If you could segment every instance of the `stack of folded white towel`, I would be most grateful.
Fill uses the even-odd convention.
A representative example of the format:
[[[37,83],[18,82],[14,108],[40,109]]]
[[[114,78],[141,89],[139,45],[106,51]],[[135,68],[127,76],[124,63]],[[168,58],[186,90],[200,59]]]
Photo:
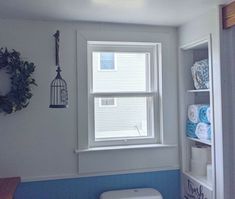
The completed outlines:
[[[197,138],[203,140],[211,140],[211,117],[210,119],[211,111],[210,106],[206,104],[196,104],[192,105],[189,105],[188,108],[188,118],[186,128],[186,132],[187,136],[194,138]]]

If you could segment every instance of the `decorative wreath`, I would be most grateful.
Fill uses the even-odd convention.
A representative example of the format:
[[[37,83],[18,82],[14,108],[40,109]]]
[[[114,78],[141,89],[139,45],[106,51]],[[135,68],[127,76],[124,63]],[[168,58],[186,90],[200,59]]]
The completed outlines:
[[[10,75],[11,87],[10,91],[5,95],[1,95],[1,92],[0,95],[0,112],[4,112],[7,114],[14,113],[12,112],[18,111],[26,107],[29,103],[29,101],[32,96],[30,85],[36,85],[35,80],[30,76],[33,74],[35,67],[34,63],[32,63],[25,61],[21,60],[20,55],[20,53],[14,50],[10,52],[6,49],[1,48],[0,51],[0,70],[2,69],[6,71],[6,73]]]

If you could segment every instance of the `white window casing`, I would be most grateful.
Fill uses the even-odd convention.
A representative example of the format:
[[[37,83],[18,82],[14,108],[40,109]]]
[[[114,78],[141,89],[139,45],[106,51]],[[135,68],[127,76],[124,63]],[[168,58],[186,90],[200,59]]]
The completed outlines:
[[[161,79],[159,71],[159,67],[161,67],[161,43],[128,42],[113,42],[91,41],[87,42],[88,47],[87,51],[88,65],[88,143],[88,148],[111,146],[133,145],[142,144],[161,144],[161,118],[162,116],[159,97],[159,82]],[[110,92],[98,92],[93,90],[92,55],[93,52],[115,52],[114,54],[118,52],[121,53],[123,52],[128,53],[147,53],[150,58],[145,60],[150,62],[146,64],[146,73],[146,87],[146,91]],[[147,102],[147,124],[143,123],[142,125],[146,125],[147,129],[148,135],[144,137],[129,137],[107,138],[97,139],[95,135],[95,99],[99,98],[99,103],[102,98],[114,98],[115,100],[119,98],[121,99],[128,98],[145,98]],[[116,63],[116,56],[115,61]]]

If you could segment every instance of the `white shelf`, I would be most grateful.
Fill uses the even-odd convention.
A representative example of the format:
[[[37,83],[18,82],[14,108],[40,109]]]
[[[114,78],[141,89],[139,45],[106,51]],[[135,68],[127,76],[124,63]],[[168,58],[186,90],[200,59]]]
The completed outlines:
[[[196,176],[194,175],[190,172],[183,172],[183,173],[200,184],[210,190],[213,191],[213,189],[212,184],[211,184],[207,181],[207,177],[205,176]]]
[[[202,140],[195,138],[188,137],[186,138],[192,141],[199,142],[197,143],[202,143],[208,145],[210,145],[211,147],[212,144],[210,140]]]
[[[200,89],[196,90],[192,89],[193,90],[187,90],[188,93],[195,93],[206,92],[210,92],[210,89]]]

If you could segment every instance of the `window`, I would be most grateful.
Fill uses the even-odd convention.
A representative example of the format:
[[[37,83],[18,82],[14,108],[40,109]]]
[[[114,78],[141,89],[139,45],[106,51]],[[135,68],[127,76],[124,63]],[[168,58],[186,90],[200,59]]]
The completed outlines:
[[[116,107],[117,106],[116,99],[114,98],[100,98],[99,103],[99,107]]]
[[[88,93],[89,103],[89,147],[122,145],[141,144],[151,144],[159,142],[159,120],[158,85],[158,53],[160,49],[160,44],[151,43],[109,42],[93,42],[88,42],[88,59],[89,89]],[[97,67],[103,67],[107,70],[112,69],[115,56],[115,64],[119,70],[107,73],[101,73],[97,71]]]
[[[115,70],[114,55],[114,53],[107,52],[103,52],[98,55],[100,55],[100,59],[99,70],[102,71],[111,71]]]

